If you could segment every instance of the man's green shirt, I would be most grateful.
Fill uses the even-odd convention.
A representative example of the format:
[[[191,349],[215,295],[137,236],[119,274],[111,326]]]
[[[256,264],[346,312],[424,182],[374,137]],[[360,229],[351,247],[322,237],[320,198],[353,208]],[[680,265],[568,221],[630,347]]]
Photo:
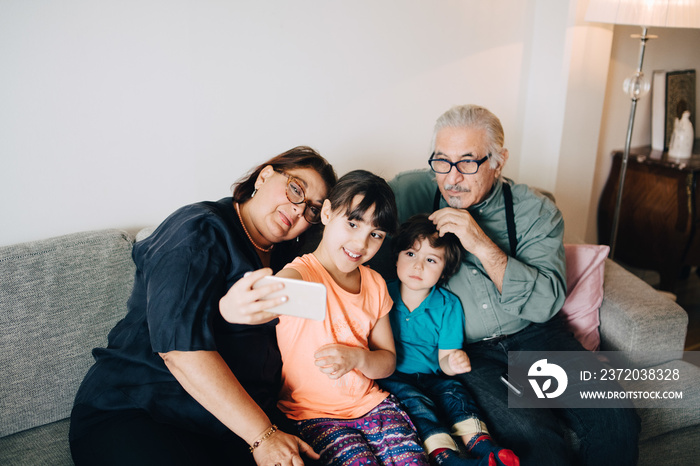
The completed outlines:
[[[564,223],[561,212],[548,198],[531,190],[524,184],[513,184],[512,180],[498,179],[489,196],[482,202],[467,209],[492,241],[509,255],[501,294],[486,273],[480,261],[467,251],[458,273],[449,280],[446,287],[460,298],[465,313],[466,323],[465,333],[468,343],[517,332],[533,322],[545,322],[555,315],[564,303],[566,291],[565,256],[563,244]],[[437,186],[433,172],[428,169],[402,172],[389,182],[396,196],[400,223],[417,213],[432,212]],[[510,184],[513,196],[514,214],[517,243],[515,258],[511,256],[506,222],[505,205],[502,186],[505,181]],[[449,207],[444,198],[440,196],[439,208]]]

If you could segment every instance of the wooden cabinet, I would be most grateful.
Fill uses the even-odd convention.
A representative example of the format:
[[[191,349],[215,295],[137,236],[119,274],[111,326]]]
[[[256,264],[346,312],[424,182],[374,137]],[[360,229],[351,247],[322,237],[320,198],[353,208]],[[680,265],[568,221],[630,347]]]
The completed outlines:
[[[650,147],[637,148],[630,151],[621,205],[615,259],[635,267],[659,271],[661,279],[660,289],[672,291],[685,266],[700,265],[700,216],[698,212],[699,197],[698,178],[700,171],[700,140],[697,139],[691,159],[669,159],[667,153],[652,151]],[[600,244],[609,244],[612,221],[617,194],[622,157],[622,151],[615,151],[612,156],[611,171],[602,193],[598,209],[598,236]]]

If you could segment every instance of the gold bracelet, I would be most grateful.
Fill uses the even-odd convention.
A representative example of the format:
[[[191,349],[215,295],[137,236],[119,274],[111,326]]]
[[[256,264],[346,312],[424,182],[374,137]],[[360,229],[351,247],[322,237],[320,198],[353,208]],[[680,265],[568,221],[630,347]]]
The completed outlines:
[[[250,446],[249,447],[251,453],[265,440],[267,439],[277,431],[277,426],[273,424],[263,435]]]

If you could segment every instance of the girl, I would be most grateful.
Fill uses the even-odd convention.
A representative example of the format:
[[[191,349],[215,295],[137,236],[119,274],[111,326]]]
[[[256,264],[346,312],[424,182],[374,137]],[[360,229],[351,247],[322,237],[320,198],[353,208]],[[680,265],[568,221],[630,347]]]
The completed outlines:
[[[389,376],[395,370],[395,349],[388,314],[392,305],[385,283],[379,274],[362,265],[376,254],[387,234],[393,233],[398,222],[393,192],[383,179],[366,171],[358,170],[343,176],[322,206],[321,221],[325,227],[320,244],[314,252],[296,259],[279,272],[279,276],[323,283],[327,289],[327,314],[323,322],[282,315],[276,331],[283,361],[283,385],[278,406],[287,416],[296,421],[301,434],[321,456],[324,463],[332,465],[371,464],[379,465],[428,464],[413,425],[391,396],[377,386],[373,380]]]

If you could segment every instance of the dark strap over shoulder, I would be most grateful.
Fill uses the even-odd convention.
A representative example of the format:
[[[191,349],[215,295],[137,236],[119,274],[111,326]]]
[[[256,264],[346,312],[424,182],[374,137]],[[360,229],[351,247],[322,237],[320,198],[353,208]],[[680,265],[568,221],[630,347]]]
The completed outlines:
[[[515,258],[517,243],[516,230],[514,218],[514,211],[512,193],[510,186],[507,182],[503,181],[502,186],[505,206],[506,220],[510,249],[510,255]],[[436,188],[433,203],[433,211],[439,210],[439,205],[441,194],[439,188]]]
[[[510,186],[506,181],[502,182],[506,214],[506,219],[510,248],[510,255],[515,258],[517,242],[514,217],[514,211],[512,193]]]
[[[434,197],[433,204],[433,212],[439,210],[439,204],[441,196],[441,193],[438,187],[436,190]]]

